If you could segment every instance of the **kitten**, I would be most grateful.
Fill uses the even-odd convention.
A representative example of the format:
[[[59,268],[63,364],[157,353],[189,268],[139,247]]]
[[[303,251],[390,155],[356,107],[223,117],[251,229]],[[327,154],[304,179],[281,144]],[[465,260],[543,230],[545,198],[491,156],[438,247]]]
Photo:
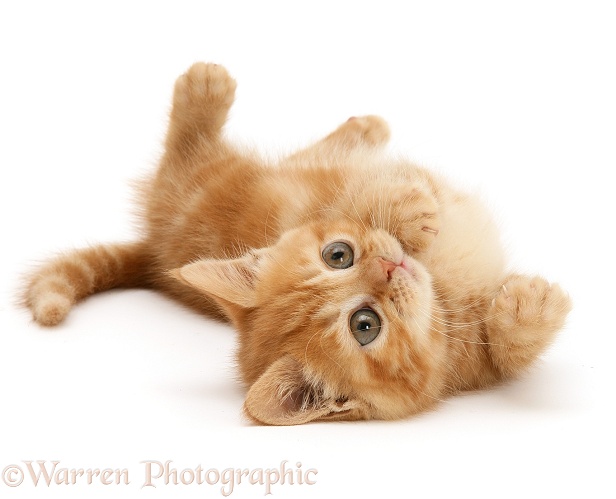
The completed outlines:
[[[539,277],[505,273],[503,254],[494,222],[476,199],[455,189],[439,177],[412,164],[384,156],[380,150],[390,137],[387,124],[377,116],[354,117],[317,143],[272,165],[227,143],[221,134],[237,85],[221,65],[196,63],[176,82],[164,156],[157,171],[143,191],[144,233],[140,242],[96,246],[66,254],[41,267],[29,280],[25,300],[38,324],[52,326],[62,321],[76,302],[94,293],[115,287],[144,287],[157,289],[213,317],[231,320],[239,334],[238,360],[242,377],[248,387],[244,410],[256,422],[280,425],[300,424],[315,420],[401,419],[433,406],[437,400],[457,391],[485,387],[520,374],[550,343],[571,309],[569,298],[560,288]]]

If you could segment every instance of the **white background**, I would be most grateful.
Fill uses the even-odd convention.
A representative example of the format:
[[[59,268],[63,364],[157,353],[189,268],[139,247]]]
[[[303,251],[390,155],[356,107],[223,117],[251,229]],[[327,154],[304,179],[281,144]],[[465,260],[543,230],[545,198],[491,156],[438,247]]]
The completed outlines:
[[[614,478],[614,269],[614,188],[616,122],[615,17],[607,2],[371,2],[135,2],[20,2],[0,6],[0,209],[2,242],[0,252],[0,469],[29,460],[57,460],[66,468],[128,468],[130,485],[33,485],[27,475],[20,487],[10,488],[0,481],[0,497],[220,497],[220,485],[172,485],[143,488],[144,460],[172,461],[175,468],[274,468],[284,460],[318,470],[316,485],[273,486],[274,497],[527,497],[616,497]],[[324,135],[351,115],[380,114],[389,121],[393,132],[391,149],[442,172],[482,194],[500,221],[513,268],[557,280],[569,291],[576,306],[555,345],[524,379],[496,389],[450,398],[430,413],[400,422],[327,423],[285,428],[252,426],[239,415],[244,395],[233,366],[234,332],[149,291],[111,291],[81,303],[60,328],[41,329],[14,303],[22,272],[57,251],[92,243],[130,239],[136,235],[129,183],[154,168],[161,149],[174,79],[196,60],[223,63],[240,83],[227,132],[268,152],[289,150]],[[264,497],[264,486],[241,484],[230,497]]]

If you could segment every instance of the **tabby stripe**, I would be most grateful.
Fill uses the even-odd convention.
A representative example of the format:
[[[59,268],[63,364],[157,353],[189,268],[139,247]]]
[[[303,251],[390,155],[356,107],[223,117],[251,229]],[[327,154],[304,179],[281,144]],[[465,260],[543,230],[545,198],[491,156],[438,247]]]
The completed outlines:
[[[147,286],[146,277],[149,260],[142,244],[126,244],[124,245],[103,245],[75,251],[57,258],[41,268],[32,276],[26,292],[26,304],[31,310],[36,321],[44,325],[54,325],[60,322],[76,302],[94,293],[116,287],[124,287]]]

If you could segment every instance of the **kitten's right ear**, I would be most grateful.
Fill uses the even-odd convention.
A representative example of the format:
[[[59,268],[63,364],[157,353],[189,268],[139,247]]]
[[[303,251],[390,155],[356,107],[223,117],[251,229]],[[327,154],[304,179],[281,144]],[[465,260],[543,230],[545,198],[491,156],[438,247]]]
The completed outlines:
[[[203,259],[173,270],[168,273],[177,279],[214,299],[232,319],[237,310],[256,307],[256,287],[260,267],[266,251],[260,250],[235,259]]]

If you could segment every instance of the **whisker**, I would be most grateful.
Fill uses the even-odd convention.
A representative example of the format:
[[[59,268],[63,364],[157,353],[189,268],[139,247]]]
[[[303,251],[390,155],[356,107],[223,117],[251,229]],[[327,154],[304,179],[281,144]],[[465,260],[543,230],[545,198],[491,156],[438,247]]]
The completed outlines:
[[[364,230],[365,231],[369,230],[363,221],[361,215],[360,215],[354,202],[352,196],[349,196],[349,200],[357,216],[359,221],[362,225]]]
[[[270,245],[268,237],[268,228],[269,220],[272,208],[271,204],[268,209],[264,224],[264,238],[267,246],[269,247]]]
[[[308,363],[307,352],[309,345],[312,340],[319,332],[318,329],[309,339],[306,345],[304,353],[304,360],[307,365]]]
[[[332,212],[341,214],[356,225],[357,227],[361,229],[362,227],[357,221],[343,211],[332,207],[328,207],[313,211],[309,214],[316,214],[322,212],[326,212],[330,211]],[[365,230],[365,225],[364,228]]]
[[[465,323],[453,323],[441,320],[439,317],[435,316],[432,312],[428,313],[419,307],[417,311],[430,320],[431,324],[434,322],[443,326],[454,329],[459,329],[480,324],[492,318],[493,317],[488,317],[481,320]],[[428,329],[455,341],[462,343],[481,345],[506,346],[498,343],[469,340],[464,339],[453,336],[430,325]],[[422,330],[415,317],[412,317],[420,330]]]
[[[343,371],[345,370],[342,367],[335,359],[330,356],[324,348],[322,344],[323,339],[326,333],[324,331],[324,333],[320,335],[319,344],[320,347],[323,353],[334,363]]]

